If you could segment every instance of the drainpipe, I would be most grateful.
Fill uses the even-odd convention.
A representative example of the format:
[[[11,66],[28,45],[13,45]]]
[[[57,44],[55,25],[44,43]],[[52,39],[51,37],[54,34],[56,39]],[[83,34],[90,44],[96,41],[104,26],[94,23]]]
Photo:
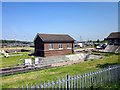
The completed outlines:
[[[74,53],[74,46],[72,41],[72,53]]]

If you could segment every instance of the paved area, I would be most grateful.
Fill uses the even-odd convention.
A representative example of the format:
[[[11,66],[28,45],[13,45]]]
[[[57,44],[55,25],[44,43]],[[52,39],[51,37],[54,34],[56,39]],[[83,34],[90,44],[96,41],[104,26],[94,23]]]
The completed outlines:
[[[89,55],[87,58],[87,60],[91,60],[92,59],[97,60],[105,57],[106,56],[94,55]]]
[[[87,59],[88,60],[96,59],[95,60],[102,58],[102,56],[97,55],[93,55],[85,53],[78,53],[80,54],[76,53],[78,54],[65,55],[55,56],[51,56],[43,58],[41,58],[41,60],[39,64],[40,65],[46,65],[59,66],[67,65],[81,62],[83,62]]]
[[[39,66],[44,65],[51,65],[52,67],[59,66],[70,65],[76,63],[83,62],[85,58],[86,57],[82,54],[75,54],[71,55],[64,55],[56,56],[52,56],[44,58],[43,57],[39,64]]]

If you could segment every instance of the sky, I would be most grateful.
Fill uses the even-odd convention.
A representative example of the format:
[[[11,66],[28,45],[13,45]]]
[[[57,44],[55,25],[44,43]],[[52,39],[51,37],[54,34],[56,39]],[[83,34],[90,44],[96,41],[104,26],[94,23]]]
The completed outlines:
[[[33,41],[37,33],[57,34],[68,34],[78,41],[81,40],[95,40],[99,39],[102,40],[108,36],[111,32],[115,32],[118,31],[118,3],[116,2],[3,2],[2,5],[2,39],[30,41]]]

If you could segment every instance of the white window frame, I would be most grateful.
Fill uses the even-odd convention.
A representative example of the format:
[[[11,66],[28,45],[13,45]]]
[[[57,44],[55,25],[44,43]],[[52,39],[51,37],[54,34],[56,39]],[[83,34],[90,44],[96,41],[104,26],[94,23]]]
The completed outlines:
[[[50,43],[52,44],[49,44],[49,50],[54,50],[54,44]]]
[[[71,49],[71,45],[70,44],[72,43],[67,43],[67,49]]]
[[[58,49],[63,49],[63,47],[62,43],[59,43],[58,45]]]

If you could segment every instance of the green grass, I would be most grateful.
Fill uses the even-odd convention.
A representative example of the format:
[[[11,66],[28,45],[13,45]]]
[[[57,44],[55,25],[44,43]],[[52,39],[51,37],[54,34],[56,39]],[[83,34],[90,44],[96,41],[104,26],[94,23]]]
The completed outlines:
[[[13,67],[13,66],[17,66],[18,64],[23,64],[25,58],[31,58],[30,56],[28,56],[28,52],[19,52],[18,54],[24,54],[20,56],[10,56],[8,58],[2,57],[0,61],[0,68]],[[15,53],[12,53],[12,54],[15,54]],[[11,54],[11,53],[10,54]],[[16,55],[17,55],[17,54]]]
[[[7,76],[2,77],[2,88],[10,88],[21,87],[23,85],[29,84],[29,85],[42,82],[46,81],[47,82],[48,80],[52,81],[50,80],[55,80],[59,78],[57,77],[63,78],[61,77],[66,77],[67,74],[72,76],[80,74],[87,72],[98,70],[101,68],[106,66],[110,64],[110,65],[115,64],[120,64],[120,62],[118,58],[118,55],[110,54],[112,55],[105,57],[107,58],[103,58],[98,60],[88,61],[81,63],[65,66],[52,68],[43,70],[35,71],[30,72],[26,73],[19,74]]]
[[[111,90],[109,89],[114,90],[120,90],[120,83],[115,84],[117,83],[115,83],[111,83],[113,84],[109,84],[105,86],[99,87],[104,89],[108,89]]]
[[[3,68],[16,66],[20,64],[23,64],[25,58],[30,58],[32,57],[28,56],[28,52],[18,52],[18,54],[24,54],[21,56],[11,56],[7,58],[3,57],[0,57],[0,68]],[[0,50],[11,50],[18,49],[16,50],[23,49],[29,50],[33,51],[35,49],[32,47],[11,47],[9,48],[1,48]],[[8,54],[10,55],[15,54],[17,53],[12,52],[10,53]],[[2,55],[0,55],[0,56],[4,56]]]
[[[99,85],[94,86],[93,88],[97,88],[95,89],[101,90],[120,90],[120,81],[112,83],[107,83],[101,86]],[[93,90],[94,90],[94,89],[93,89]]]

